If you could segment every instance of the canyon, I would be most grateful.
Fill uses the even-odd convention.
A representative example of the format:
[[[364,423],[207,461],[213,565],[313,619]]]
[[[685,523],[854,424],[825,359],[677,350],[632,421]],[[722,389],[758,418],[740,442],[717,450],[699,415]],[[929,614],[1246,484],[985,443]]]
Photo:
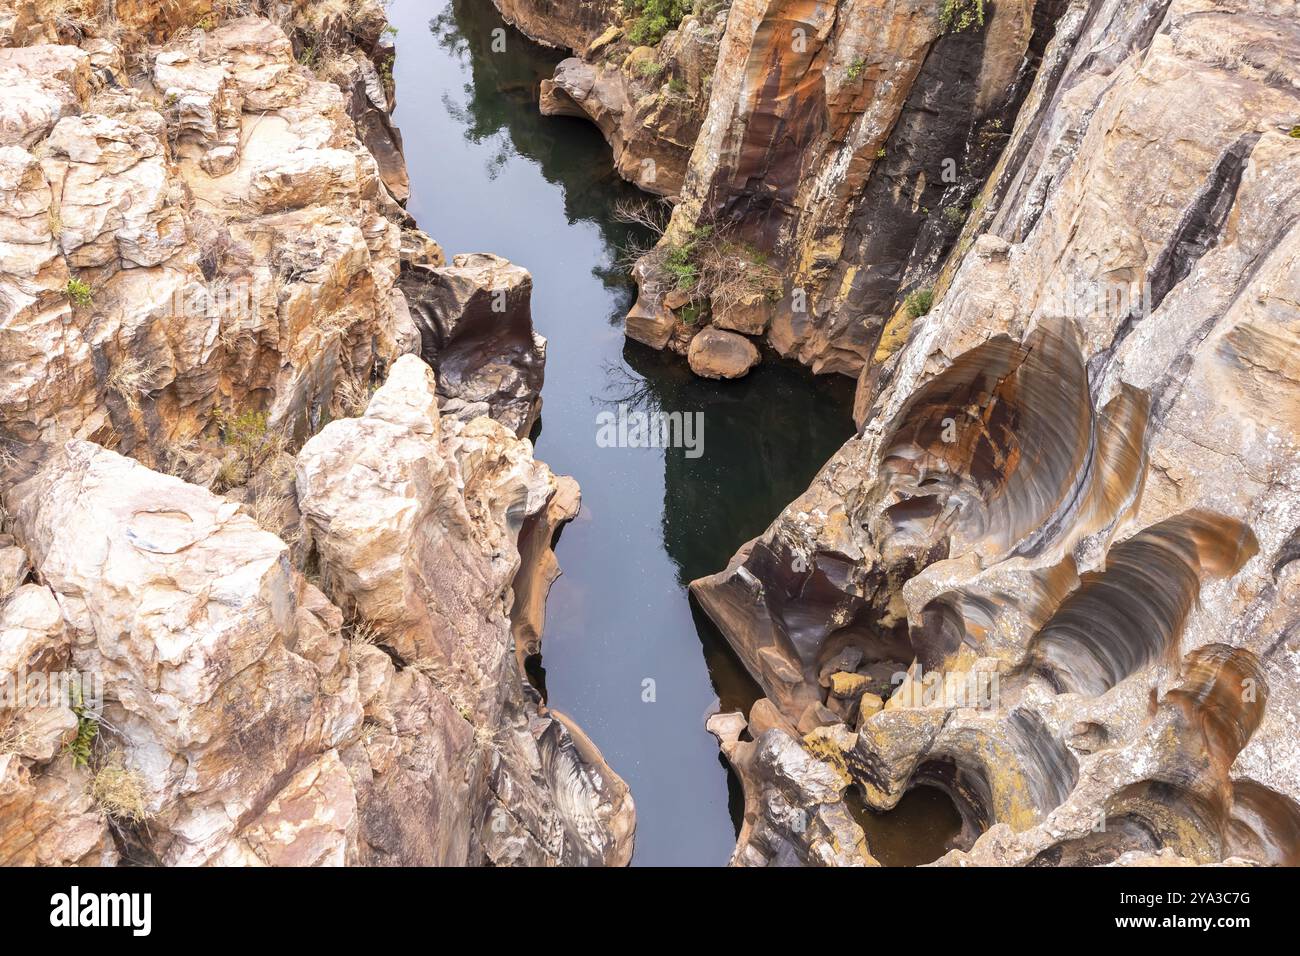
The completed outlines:
[[[494,0],[493,5],[326,0],[152,4],[0,1],[0,670],[51,687],[69,671],[93,677],[92,691],[0,703],[0,864],[624,866],[636,862],[819,866],[1297,865],[1300,841],[1300,17],[1293,0]],[[595,407],[704,414],[699,448],[598,449]]]

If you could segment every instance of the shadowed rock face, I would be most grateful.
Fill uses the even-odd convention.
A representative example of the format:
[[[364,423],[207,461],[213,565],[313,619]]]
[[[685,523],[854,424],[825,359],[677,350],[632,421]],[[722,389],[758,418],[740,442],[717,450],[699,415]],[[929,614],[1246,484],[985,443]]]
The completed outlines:
[[[540,414],[546,340],[533,330],[531,310],[532,277],[526,270],[492,254],[455,255],[450,266],[406,265],[398,284],[405,294],[421,336],[421,356],[437,371],[439,395],[469,404],[486,402],[491,415],[521,437],[528,435]]]
[[[1300,105],[1293,83],[1300,26],[1252,4],[1236,3],[1207,16],[1192,2],[1074,2],[1060,17],[1018,121],[938,283],[930,314],[899,326],[897,341],[861,376],[857,412],[862,428],[762,536],[742,547],[725,571],[693,582],[693,591],[763,688],[786,729],[836,739],[838,754],[808,740],[806,750],[845,772],[870,809],[887,809],[921,782],[945,789],[962,812],[965,832],[947,863],[1137,863],[1157,856],[1206,863],[1238,854],[1264,863],[1292,859],[1300,758],[1288,716],[1297,702],[1296,450],[1300,444],[1295,360],[1300,157],[1288,132]],[[995,691],[973,701],[955,695],[973,674],[997,678]],[[743,833],[737,862],[772,862],[770,852],[748,853]],[[760,809],[750,833],[780,824]],[[1128,290],[1106,301],[1096,290]]]
[[[505,20],[538,42],[551,46],[584,49],[611,25],[619,21],[621,0],[492,0]]]
[[[960,357],[950,368],[916,393],[898,417],[882,453],[882,471],[890,490],[886,514],[892,527],[882,532],[882,551],[888,558],[907,550],[909,541],[930,542],[947,538],[949,553],[978,552],[990,558],[1034,550],[1035,541],[1059,517],[1067,520],[1088,480],[1094,449],[1094,418],[1085,375],[1073,334],[1040,330],[1023,344],[998,338]]]
[[[572,116],[591,120],[601,131],[612,148],[615,168],[623,178],[654,195],[676,197],[680,193],[694,145],[709,105],[713,75],[725,13],[706,16],[688,15],[654,47],[637,46],[623,31],[623,11],[619,0],[579,3],[574,0],[493,0],[505,20],[539,43],[571,49],[576,55],[557,65],[553,78],[542,81],[539,92],[540,110],[545,116]]]
[[[1242,780],[1234,784],[1231,817],[1228,827],[1228,849],[1231,854],[1275,865],[1300,866],[1300,807],[1293,800],[1252,781]]]

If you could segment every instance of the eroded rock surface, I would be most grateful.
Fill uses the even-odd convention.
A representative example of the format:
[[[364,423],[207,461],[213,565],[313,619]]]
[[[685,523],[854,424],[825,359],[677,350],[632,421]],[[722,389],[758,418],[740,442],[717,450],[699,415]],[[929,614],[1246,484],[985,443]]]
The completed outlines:
[[[521,437],[528,436],[540,413],[547,341],[534,331],[531,316],[532,277],[525,269],[492,254],[455,255],[450,266],[415,264],[404,267],[400,283],[421,336],[420,355],[437,370],[440,395],[472,405],[486,401],[492,416]]]
[[[726,14],[709,7],[707,14],[688,15],[653,46],[638,45],[638,39],[625,31],[617,0],[581,4],[569,0],[493,0],[505,18],[535,40],[572,50],[576,55],[559,63],[552,78],[541,83],[540,106],[542,114],[583,117],[593,122],[609,142],[618,174],[650,194],[677,197],[681,191],[691,154],[709,106],[713,75]]]
[[[735,333],[711,327],[703,330],[692,338],[688,351],[688,361],[692,370],[702,377],[716,379],[732,379],[744,376],[761,359],[758,350],[746,337]]]
[[[943,5],[921,0],[881,5],[870,0],[737,0],[730,4],[711,79],[709,108],[693,148],[678,207],[659,251],[684,247],[698,228],[724,228],[778,264],[783,279],[781,294],[754,334],[765,334],[780,354],[798,359],[818,372],[856,374],[880,347],[897,347],[883,331],[909,292],[927,285],[969,213],[973,196],[999,154],[1066,4],[1063,0],[1018,0],[980,6],[983,15],[962,30],[942,17]],[[657,312],[667,287],[653,265],[640,276],[640,314]]]
[[[31,465],[70,436],[90,438],[154,464],[163,464],[168,447],[198,441],[217,410],[265,410],[272,426],[303,432],[337,407],[336,391],[346,383],[366,383],[398,355],[418,347],[418,336],[395,286],[405,218],[349,115],[340,86],[321,80],[300,64],[282,27],[255,16],[218,24],[208,16],[209,29],[179,30],[162,45],[128,52],[146,71],[127,74],[123,49],[103,37],[83,40],[83,47],[47,44],[0,50],[0,69],[31,95],[6,100],[5,143],[0,161],[0,336],[0,439],[8,456]]]
[[[492,256],[458,257],[438,280],[449,297],[433,354],[447,387],[416,354],[430,349],[397,281],[402,272],[444,269],[443,253],[402,208],[408,179],[389,114],[394,96],[382,8],[377,3],[284,5],[275,16],[228,19],[210,4],[126,4],[43,22],[33,0],[0,4],[0,71],[12,91],[0,109],[0,667],[43,680],[74,673],[100,680],[95,699],[60,690],[47,700],[0,706],[0,860],[10,864],[327,865],[626,864],[636,823],[631,794],[578,726],[547,709],[523,676],[521,644],[538,652],[547,590],[559,571],[549,543],[580,502],[576,481],[554,477],[523,438],[536,418],[545,352],[528,315],[528,273]]]
[[[530,445],[488,417],[464,421],[439,414],[433,373],[418,357],[406,356],[399,360],[361,418],[333,422],[307,444],[298,458],[299,500],[327,589],[408,671],[427,676],[473,730],[470,752],[462,754],[469,807],[489,806],[477,837],[488,859],[497,863],[626,863],[631,854],[632,804],[626,788],[584,739],[580,747],[563,723],[547,713],[524,678],[512,646],[510,583],[524,570],[518,548],[520,527],[546,513],[560,486],[546,467],[532,458]],[[403,819],[399,806],[391,807],[392,818]]]
[[[803,746],[846,772],[845,780],[873,810],[889,810],[911,786],[938,786],[950,795],[965,824],[949,863],[1090,864],[1173,857],[1199,863],[1245,858],[1268,864],[1294,857],[1299,771],[1294,737],[1298,607],[1295,594],[1300,393],[1296,389],[1300,142],[1289,134],[1300,108],[1295,75],[1300,32],[1295,20],[1258,4],[1118,3],[1070,3],[980,203],[941,275],[934,307],[899,337],[900,348],[862,373],[857,412],[864,429],[828,463],[809,489],[720,573],[691,587],[761,685],[787,733],[819,734]],[[811,861],[812,837],[799,837],[746,791],[754,812],[736,862]]]

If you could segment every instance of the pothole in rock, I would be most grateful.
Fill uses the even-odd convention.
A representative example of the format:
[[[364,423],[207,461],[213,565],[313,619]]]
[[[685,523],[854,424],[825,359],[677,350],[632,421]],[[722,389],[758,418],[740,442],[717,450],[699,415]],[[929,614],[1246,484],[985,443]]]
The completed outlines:
[[[963,818],[950,797],[937,787],[920,785],[908,790],[892,810],[881,812],[867,807],[855,788],[846,795],[846,803],[855,821],[863,829],[870,854],[884,866],[897,867],[920,866],[935,861],[962,843]]]

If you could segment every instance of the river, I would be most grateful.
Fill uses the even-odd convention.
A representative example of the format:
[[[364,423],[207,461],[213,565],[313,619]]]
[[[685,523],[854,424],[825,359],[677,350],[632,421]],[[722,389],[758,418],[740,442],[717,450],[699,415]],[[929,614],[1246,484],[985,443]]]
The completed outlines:
[[[813,377],[800,367],[772,358],[737,382],[715,383],[695,378],[680,356],[662,354],[624,339],[621,325],[634,291],[618,261],[628,243],[647,238],[614,218],[615,203],[641,195],[614,173],[610,150],[594,127],[578,119],[541,117],[536,90],[564,54],[533,44],[507,26],[505,53],[492,53],[493,30],[504,27],[489,0],[393,0],[388,17],[397,30],[397,110],[411,182],[410,212],[448,254],[491,251],[531,270],[534,325],[549,343],[537,455],[557,473],[574,475],[582,486],[582,511],[561,535],[556,551],[563,571],[549,598],[542,661],[548,704],[576,719],[631,788],[638,811],[636,865],[722,865],[733,851],[740,813],[740,790],[703,723],[714,708],[747,709],[759,693],[719,634],[687,596],[689,580],[721,569],[740,545],[761,532],[851,433],[852,381],[840,376]],[[703,454],[689,459],[685,450],[600,447],[596,415],[622,405],[703,414]]]

